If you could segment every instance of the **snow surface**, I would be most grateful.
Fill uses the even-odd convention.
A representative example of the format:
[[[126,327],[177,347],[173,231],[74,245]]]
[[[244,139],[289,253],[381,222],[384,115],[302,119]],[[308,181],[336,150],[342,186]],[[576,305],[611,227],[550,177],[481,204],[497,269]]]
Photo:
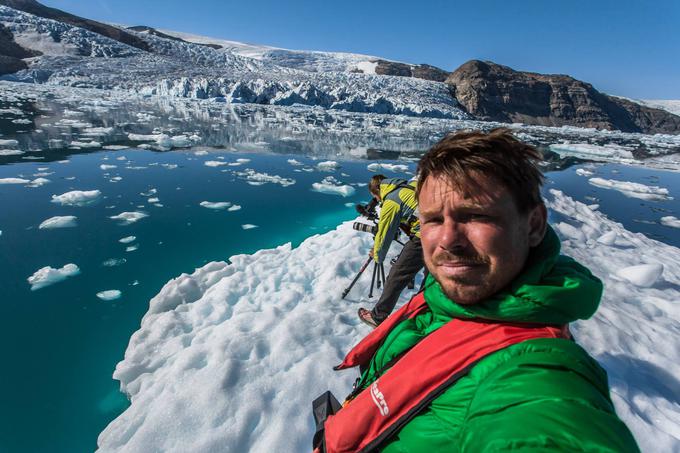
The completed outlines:
[[[69,263],[60,268],[53,268],[49,266],[45,266],[37,271],[31,276],[27,280],[30,285],[32,291],[57,283],[80,273],[79,267],[75,264]]]
[[[73,227],[77,226],[76,219],[78,218],[75,216],[54,216],[44,221],[39,225],[39,229],[45,229],[64,228]]]
[[[366,301],[370,277],[361,278],[346,300],[339,298],[360,267],[372,242],[371,236],[352,230],[352,222],[346,222],[330,233],[310,237],[297,248],[286,245],[248,255],[231,256],[227,262],[213,262],[168,282],[149,304],[149,309],[114,373],[132,405],[103,431],[97,440],[101,451],[309,451],[313,430],[310,401],[329,388],[340,399],[350,391],[357,371],[333,372],[332,367],[370,330],[355,317],[358,306],[371,306],[377,299]],[[618,412],[633,432],[643,451],[677,451],[680,447],[680,403],[676,386],[680,375],[680,310],[675,302],[680,299],[680,250],[627,230],[601,213],[556,191],[551,191],[550,216],[563,225],[558,231],[563,240],[563,252],[582,262],[605,282],[605,293],[600,309],[592,319],[571,325],[576,338],[608,371],[613,399]],[[625,271],[637,276],[657,275],[650,287],[639,286],[617,275],[630,266],[643,266],[640,272]],[[570,225],[571,234],[564,235],[564,225]],[[406,301],[409,291],[405,291],[400,302]],[[658,273],[658,265],[664,263],[662,273]]]

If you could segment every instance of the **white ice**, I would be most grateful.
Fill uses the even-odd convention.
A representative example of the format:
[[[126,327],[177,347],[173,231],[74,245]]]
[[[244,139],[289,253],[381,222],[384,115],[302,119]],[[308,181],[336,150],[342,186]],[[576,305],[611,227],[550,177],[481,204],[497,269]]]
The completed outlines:
[[[125,244],[131,243],[132,242],[136,240],[136,236],[129,236],[119,239],[119,242]]]
[[[334,161],[321,161],[323,162],[319,162],[316,166],[317,169],[323,171],[334,171],[340,168],[340,164],[338,162]]]
[[[400,172],[404,173],[409,171],[408,165],[400,164],[378,163],[372,163],[367,166],[368,171],[376,172],[384,170],[388,170],[394,172]]]
[[[99,292],[95,295],[100,299],[101,299],[105,301],[110,301],[115,300],[120,298],[122,294],[120,290],[106,290],[104,291]]]
[[[227,210],[228,211],[236,211],[242,209],[242,207],[243,206],[234,204],[235,205],[230,206]]]
[[[257,172],[252,169],[247,169],[241,172],[234,172],[235,175],[245,179],[249,183],[253,185],[259,185],[267,183],[271,183],[278,184],[284,187],[292,185],[296,183],[295,179],[280,177],[282,176],[268,174],[263,172]]]
[[[258,228],[258,225],[250,224],[244,224],[240,226],[243,230],[247,230],[251,229]]]
[[[359,269],[372,242],[370,235],[354,231],[348,221],[329,233],[310,237],[295,249],[290,244],[249,255],[231,256],[228,262],[213,262],[168,282],[149,303],[149,308],[113,375],[132,404],[101,433],[97,442],[102,451],[309,451],[313,430],[311,400],[329,388],[340,399],[349,392],[357,370],[338,372],[331,370],[354,344],[371,331],[355,317],[358,306],[371,306],[376,300],[365,300],[371,275],[362,277],[345,301],[339,297]],[[551,215],[571,226],[570,236],[563,236],[563,252],[579,260],[604,281],[606,290],[599,310],[593,319],[571,325],[576,338],[608,371],[612,395],[617,411],[633,432],[643,451],[677,451],[680,446],[680,405],[676,384],[680,378],[680,265],[679,249],[628,231],[596,210],[553,190],[549,204]],[[663,273],[651,287],[640,287],[615,275],[630,266],[664,263]],[[608,241],[597,242],[611,231]],[[400,301],[404,302],[410,293],[406,290]],[[399,250],[394,245],[391,256]]]
[[[31,182],[30,180],[22,178],[0,178],[0,184],[27,184]]]
[[[136,222],[148,216],[149,215],[143,212],[135,211],[133,212],[123,212],[117,215],[108,217],[114,220],[119,220],[121,225],[128,225]]]
[[[217,202],[201,201],[203,202],[199,202],[200,206],[210,209],[217,210],[223,210],[229,208],[232,204],[229,202]]]
[[[213,167],[225,166],[229,165],[229,163],[222,161],[214,161],[213,160],[204,162],[205,167],[206,166]]]
[[[355,193],[355,188],[349,185],[344,185],[332,177],[327,177],[320,182],[312,184],[312,190],[322,193],[337,195],[344,197],[350,196]]]
[[[79,274],[80,270],[77,265],[70,263],[60,268],[53,268],[49,266],[44,267],[35,272],[32,276],[28,277],[27,281],[31,286],[31,290],[37,290],[64,280],[68,278]]]
[[[660,223],[665,226],[676,228],[680,228],[680,219],[674,216],[665,216],[660,219]]]
[[[646,200],[654,200],[661,201],[674,199],[669,196],[669,192],[668,189],[656,186],[650,186],[633,182],[606,179],[597,177],[588,180],[591,185],[607,189],[612,189],[620,192],[626,196],[632,198],[636,198]]]
[[[44,221],[39,225],[39,229],[43,229],[66,228],[73,227],[77,226],[76,219],[78,218],[75,216],[54,216]]]
[[[102,193],[98,190],[82,191],[76,190],[64,193],[60,195],[52,195],[52,202],[68,206],[87,206],[96,203],[99,199]]]

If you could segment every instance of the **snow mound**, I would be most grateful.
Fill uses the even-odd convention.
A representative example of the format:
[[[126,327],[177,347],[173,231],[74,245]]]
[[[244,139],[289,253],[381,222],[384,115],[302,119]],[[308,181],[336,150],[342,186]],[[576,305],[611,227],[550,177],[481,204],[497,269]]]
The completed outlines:
[[[80,270],[77,265],[71,263],[59,268],[53,268],[49,266],[44,267],[35,272],[32,276],[28,277],[27,281],[31,286],[32,291],[57,283],[71,277],[79,274]]]
[[[676,383],[680,380],[680,306],[676,303],[680,298],[680,249],[626,230],[621,224],[611,221],[602,213],[572,199],[557,190],[550,190],[552,198],[548,203],[552,216],[570,225],[584,235],[576,240],[573,235],[563,236],[563,252],[585,265],[604,282],[605,288],[603,299],[599,309],[593,318],[573,324],[571,328],[578,342],[588,350],[608,372],[612,397],[619,415],[630,428],[643,451],[677,451],[680,446],[680,401]]]

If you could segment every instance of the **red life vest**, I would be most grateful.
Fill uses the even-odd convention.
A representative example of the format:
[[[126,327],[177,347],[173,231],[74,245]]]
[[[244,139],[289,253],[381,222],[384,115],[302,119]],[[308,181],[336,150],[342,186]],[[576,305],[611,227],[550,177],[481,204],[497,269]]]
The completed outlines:
[[[329,417],[325,423],[325,446],[328,453],[371,451],[397,431],[455,382],[467,373],[481,359],[508,346],[531,339],[548,338],[569,338],[567,326],[559,327],[542,325],[538,326],[453,319],[420,341],[405,354],[385,373],[360,393],[336,414]],[[428,309],[424,297],[421,292],[409,302],[382,323],[349,352],[344,360],[336,369],[343,369],[359,365],[367,365],[392,328],[404,320],[414,317]]]

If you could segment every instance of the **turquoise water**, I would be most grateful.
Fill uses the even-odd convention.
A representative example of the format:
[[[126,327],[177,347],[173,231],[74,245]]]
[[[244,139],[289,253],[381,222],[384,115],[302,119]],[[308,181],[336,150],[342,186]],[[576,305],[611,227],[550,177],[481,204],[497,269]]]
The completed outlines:
[[[311,191],[311,184],[331,175],[346,184],[366,183],[371,176],[366,161],[339,161],[343,168],[333,172],[305,171],[286,162],[293,158],[311,168],[318,162],[304,156],[222,152],[212,152],[208,157],[180,151],[161,153],[136,149],[73,155],[67,163],[36,161],[0,166],[0,178],[24,176],[29,179],[45,166],[51,183],[33,189],[22,185],[0,185],[0,289],[5,318],[0,340],[5,345],[0,378],[0,451],[25,452],[78,452],[95,450],[97,436],[107,424],[128,406],[111,375],[153,297],[167,281],[206,263],[291,242],[296,245],[310,235],[329,231],[341,222],[356,217],[352,204],[368,200],[366,187],[356,186],[356,194],[348,198]],[[639,231],[680,247],[680,231],[653,223],[666,214],[680,216],[680,182],[675,173],[612,165],[597,166],[597,176],[668,187],[674,200],[653,202],[631,199],[617,192],[592,186],[572,169],[549,174],[548,188],[555,187],[585,203],[601,203],[601,210],[633,231]],[[82,274],[33,292],[25,279],[44,266],[60,267],[68,263],[78,264]],[[68,191],[100,189],[104,196],[97,205],[82,207],[61,206],[50,202],[50,196]],[[247,168],[296,180],[295,184],[285,187],[278,184],[251,185],[233,173]],[[77,215],[76,228],[38,230],[40,222],[55,215]],[[125,227],[107,217],[136,209],[150,216]],[[243,206],[238,212],[216,211],[198,206],[201,201],[226,201]],[[221,158],[226,162],[251,159],[239,167],[205,167],[204,162]],[[122,298],[108,302],[98,299],[95,293],[110,289],[122,290]],[[140,249],[128,253],[119,239],[133,234]],[[162,207],[150,205],[143,194],[154,187]],[[126,263],[113,267],[102,266],[106,260],[125,258]],[[147,167],[140,170],[126,169],[119,156],[127,157],[132,166]],[[118,165],[115,169],[101,171],[100,164]],[[243,230],[242,224],[255,224],[258,228]],[[108,181],[115,175],[124,178],[118,183]],[[178,165],[168,170],[163,164]]]
[[[138,327],[151,299],[167,281],[206,263],[291,242],[295,245],[312,234],[323,233],[356,216],[354,209],[344,205],[368,199],[366,187],[358,187],[355,195],[347,198],[311,191],[311,185],[332,174],[344,183],[365,183],[371,175],[364,162],[341,162],[343,168],[333,173],[296,171],[287,161],[290,157],[313,166],[315,162],[303,156],[219,153],[198,157],[188,152],[158,152],[133,150],[74,155],[67,164],[34,162],[0,166],[0,178],[34,175],[39,167],[49,167],[51,183],[33,189],[20,185],[0,185],[0,285],[5,317],[1,343],[5,345],[0,380],[0,451],[33,452],[75,452],[95,450],[97,434],[128,405],[112,376],[115,365],[122,358],[130,336]],[[60,267],[68,263],[78,264],[82,274],[33,292],[25,279],[44,266]],[[95,206],[71,207],[50,203],[51,195],[68,191],[100,189],[104,198]],[[246,168],[295,179],[296,184],[286,187],[277,184],[251,185],[223,169],[241,171]],[[77,215],[76,228],[38,230],[40,222],[55,215]],[[135,209],[149,213],[149,217],[124,227],[107,217]],[[243,206],[238,212],[216,211],[199,206],[200,201],[227,201]],[[206,167],[203,162],[220,156],[230,163],[241,157],[252,161],[239,167]],[[122,298],[108,302],[98,299],[95,293],[110,289],[122,290]],[[133,234],[140,249],[130,252],[117,240]],[[118,183],[109,182],[99,164],[119,165],[108,173],[124,178]],[[142,193],[153,188],[163,207],[148,205]],[[126,170],[118,157],[125,156],[136,166],[148,166],[143,170]],[[126,258],[125,264],[113,267],[102,266],[104,260]],[[258,228],[243,230],[241,224],[255,224]],[[179,165],[170,171],[159,164]]]

